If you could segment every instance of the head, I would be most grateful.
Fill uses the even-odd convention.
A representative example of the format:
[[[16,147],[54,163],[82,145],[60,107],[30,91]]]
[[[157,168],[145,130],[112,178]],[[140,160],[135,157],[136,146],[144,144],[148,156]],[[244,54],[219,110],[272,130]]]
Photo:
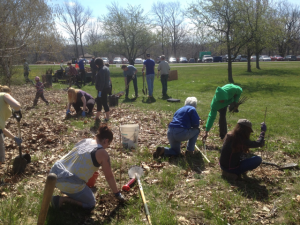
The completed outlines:
[[[124,71],[127,71],[128,70],[127,65],[122,65],[121,69]]]
[[[1,86],[0,84],[0,92],[10,93],[9,94],[11,93],[11,89],[7,86]]]
[[[77,94],[79,90],[80,92],[80,89],[75,89],[71,87],[70,89],[69,87],[67,94],[68,92],[68,102],[71,103],[75,103],[77,100]]]
[[[150,58],[150,54],[148,52],[146,55],[147,58]]]
[[[37,82],[41,81],[40,80],[40,79],[37,75],[35,78],[36,83]]]
[[[249,148],[243,145],[244,141],[248,140],[250,139],[250,135],[253,131],[252,129],[252,125],[250,121],[246,119],[240,119],[233,130],[229,133],[231,138],[232,138],[232,146],[233,152],[242,152],[240,151],[247,153],[249,150]]]
[[[163,55],[159,58],[162,60],[165,60],[165,55]]]
[[[102,59],[98,57],[98,58],[95,59],[95,64],[98,68],[102,68],[104,66],[103,59]]]
[[[109,63],[106,63],[105,66],[108,67],[110,66]]]
[[[107,124],[102,124],[99,128],[97,133],[96,136],[97,141],[105,148],[109,146],[113,139],[113,134],[109,127],[108,128]]]
[[[195,97],[188,97],[185,101],[185,105],[188,105],[192,106],[196,108],[197,106],[197,98]]]
[[[70,61],[69,63],[68,61],[67,66],[71,67],[71,65],[72,65]]]

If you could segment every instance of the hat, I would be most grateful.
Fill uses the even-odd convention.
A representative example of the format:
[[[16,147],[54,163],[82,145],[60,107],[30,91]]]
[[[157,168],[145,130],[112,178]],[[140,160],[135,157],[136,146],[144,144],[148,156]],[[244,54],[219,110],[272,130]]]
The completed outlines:
[[[40,80],[40,79],[37,75],[35,78],[36,81]]]
[[[148,57],[150,57],[150,54],[148,53],[145,55]]]
[[[252,130],[250,131],[253,132],[252,128],[252,124],[249,120],[245,119],[239,119],[237,123],[248,127]]]

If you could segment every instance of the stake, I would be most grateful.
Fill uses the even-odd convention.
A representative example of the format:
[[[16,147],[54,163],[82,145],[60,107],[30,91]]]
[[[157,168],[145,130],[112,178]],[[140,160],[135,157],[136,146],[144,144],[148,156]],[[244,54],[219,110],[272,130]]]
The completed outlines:
[[[207,161],[209,163],[210,163],[209,159],[204,155],[198,147],[199,146],[195,145],[196,149],[199,150],[202,155]]]

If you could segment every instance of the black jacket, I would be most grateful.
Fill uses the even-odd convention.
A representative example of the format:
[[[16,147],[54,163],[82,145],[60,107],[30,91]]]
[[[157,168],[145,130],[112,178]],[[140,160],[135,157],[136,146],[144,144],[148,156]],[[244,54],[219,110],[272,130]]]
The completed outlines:
[[[101,68],[97,71],[95,86],[95,87],[97,90],[102,92],[104,91],[108,92],[109,90],[110,71],[109,71],[108,67],[105,66]]]

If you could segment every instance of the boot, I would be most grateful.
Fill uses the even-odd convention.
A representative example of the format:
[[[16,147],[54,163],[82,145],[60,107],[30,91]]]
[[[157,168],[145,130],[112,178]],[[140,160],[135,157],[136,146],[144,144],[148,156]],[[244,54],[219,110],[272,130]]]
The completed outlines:
[[[237,174],[229,173],[223,170],[222,171],[222,177],[226,178],[224,179],[233,180],[234,181],[235,180],[239,177],[238,176]]]
[[[164,147],[157,147],[156,151],[153,153],[153,158],[159,158],[160,155],[161,157],[164,153]]]

